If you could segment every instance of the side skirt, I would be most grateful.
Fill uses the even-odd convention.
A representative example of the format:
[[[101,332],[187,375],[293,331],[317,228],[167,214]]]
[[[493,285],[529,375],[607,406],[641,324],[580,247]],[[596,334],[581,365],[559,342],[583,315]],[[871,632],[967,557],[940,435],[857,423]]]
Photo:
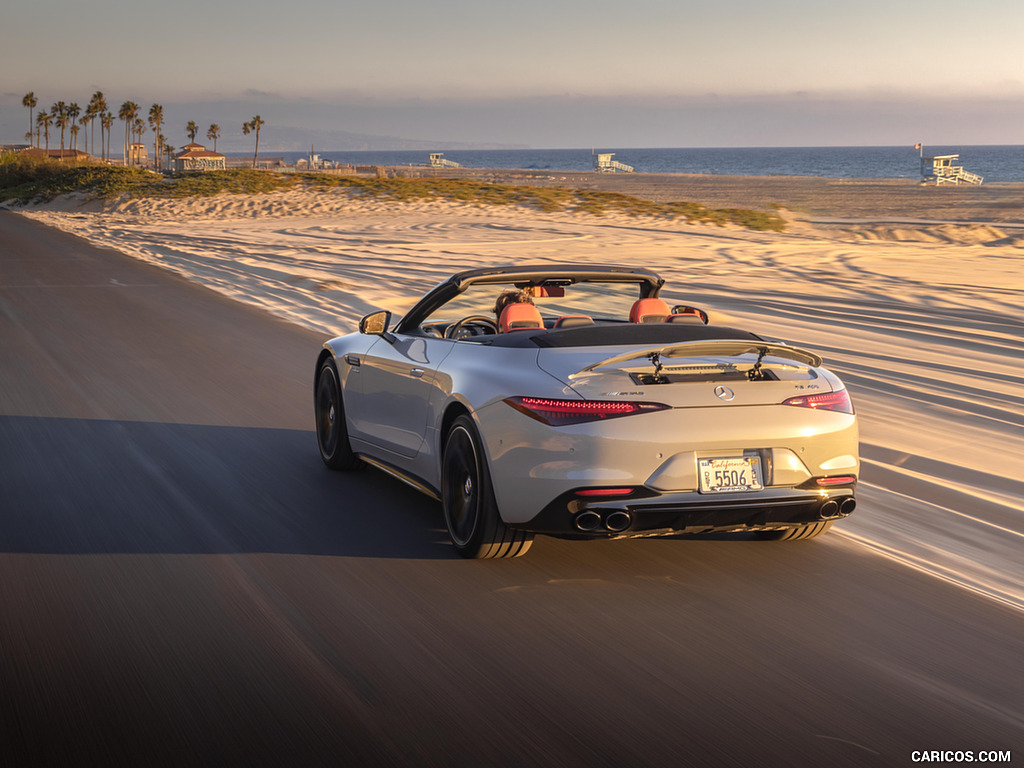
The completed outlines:
[[[434,500],[441,501],[441,497],[439,492],[431,486],[423,481],[392,466],[378,459],[370,457],[364,454],[358,454],[361,459],[368,464],[403,482],[413,488]]]

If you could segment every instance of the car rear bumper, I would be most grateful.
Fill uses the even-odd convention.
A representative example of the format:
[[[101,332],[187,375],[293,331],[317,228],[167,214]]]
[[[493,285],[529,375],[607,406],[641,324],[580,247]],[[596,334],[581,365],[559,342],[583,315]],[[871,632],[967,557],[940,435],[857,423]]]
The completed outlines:
[[[628,497],[614,499],[581,497],[570,491],[560,495],[531,520],[511,526],[537,533],[569,538],[606,538],[736,531],[776,530],[847,517],[856,507],[855,490],[852,486],[825,491],[793,488],[764,489],[755,493],[702,494],[695,492],[658,493],[647,488],[640,488]]]
[[[823,502],[820,489],[804,486],[816,478],[859,474],[856,416],[843,413],[820,412],[781,405],[747,407],[676,409],[574,426],[552,427],[527,417],[502,402],[478,412],[489,458],[496,500],[504,523],[516,528],[574,532],[566,526],[563,512],[571,501],[604,508],[638,507],[631,515],[642,528],[646,518],[698,517],[711,508],[720,512],[778,507],[777,516],[789,508],[797,521],[812,515]],[[763,490],[732,493],[699,493],[698,462],[706,457],[761,457]],[[612,501],[604,497],[575,498],[577,489],[639,488],[631,498]],[[557,509],[555,523],[547,522],[550,509]],[[841,492],[836,488],[827,491],[838,496]]]

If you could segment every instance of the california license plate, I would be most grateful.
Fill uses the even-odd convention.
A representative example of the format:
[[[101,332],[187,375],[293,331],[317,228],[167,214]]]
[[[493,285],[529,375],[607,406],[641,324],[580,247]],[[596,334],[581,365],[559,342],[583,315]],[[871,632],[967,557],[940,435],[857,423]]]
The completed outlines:
[[[699,492],[704,493],[714,493],[737,492],[759,490],[763,488],[761,476],[761,463],[759,457],[741,457],[737,458],[721,458],[699,459],[698,463],[699,475]]]

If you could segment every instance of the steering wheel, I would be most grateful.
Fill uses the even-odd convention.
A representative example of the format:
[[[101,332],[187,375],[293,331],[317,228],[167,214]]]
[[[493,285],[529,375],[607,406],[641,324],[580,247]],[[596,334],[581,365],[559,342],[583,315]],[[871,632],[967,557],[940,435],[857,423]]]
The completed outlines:
[[[489,330],[491,334],[499,334],[499,329],[497,323],[487,315],[470,315],[459,320],[447,328],[444,335],[445,339],[458,339],[460,333],[465,325],[472,323],[483,325]]]

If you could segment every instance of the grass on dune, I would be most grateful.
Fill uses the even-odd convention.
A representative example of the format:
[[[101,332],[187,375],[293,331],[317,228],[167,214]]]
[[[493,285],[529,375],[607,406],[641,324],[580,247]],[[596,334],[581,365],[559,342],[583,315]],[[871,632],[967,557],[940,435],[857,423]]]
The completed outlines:
[[[145,170],[90,162],[70,163],[6,154],[0,157],[0,199],[22,204],[48,201],[63,194],[78,193],[90,199],[135,198],[180,198],[221,194],[257,194],[304,186],[319,189],[347,189],[353,194],[407,201],[437,199],[476,205],[520,205],[546,212],[575,211],[599,216],[611,212],[632,215],[686,220],[691,223],[734,224],[757,230],[783,231],[785,222],[776,214],[744,209],[714,209],[692,202],[657,203],[617,193],[552,187],[499,184],[463,179],[425,178],[369,178],[309,173],[287,174],[245,169],[177,174],[166,176]]]

